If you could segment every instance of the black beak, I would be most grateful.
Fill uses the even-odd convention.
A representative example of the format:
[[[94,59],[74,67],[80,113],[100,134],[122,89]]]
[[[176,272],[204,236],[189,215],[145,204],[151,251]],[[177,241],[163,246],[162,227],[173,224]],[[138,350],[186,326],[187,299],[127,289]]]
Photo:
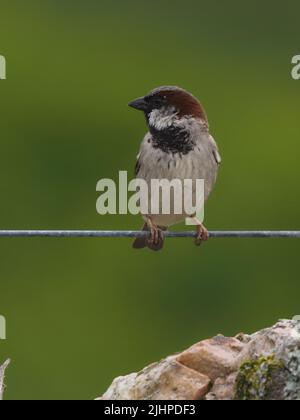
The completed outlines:
[[[142,111],[146,111],[148,109],[148,105],[144,97],[140,98],[139,98],[129,103],[128,105],[133,108]]]

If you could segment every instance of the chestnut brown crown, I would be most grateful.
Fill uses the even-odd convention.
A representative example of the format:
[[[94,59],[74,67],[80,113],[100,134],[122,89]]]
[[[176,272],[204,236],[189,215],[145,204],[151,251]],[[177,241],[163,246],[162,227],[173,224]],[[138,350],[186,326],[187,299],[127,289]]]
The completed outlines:
[[[146,114],[150,114],[154,109],[161,109],[165,107],[174,107],[178,113],[179,118],[190,116],[202,120],[208,124],[207,116],[200,102],[189,92],[181,88],[174,86],[164,86],[153,90],[147,95],[141,98],[139,98],[130,103],[129,106],[135,109],[145,112]]]

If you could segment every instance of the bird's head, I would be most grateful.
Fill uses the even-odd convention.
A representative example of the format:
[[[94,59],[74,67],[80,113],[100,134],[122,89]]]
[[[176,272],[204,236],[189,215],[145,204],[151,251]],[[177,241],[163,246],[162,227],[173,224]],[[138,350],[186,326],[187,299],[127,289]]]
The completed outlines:
[[[175,124],[180,125],[188,120],[195,119],[200,121],[207,125],[208,123],[206,114],[201,104],[192,94],[181,88],[172,86],[166,86],[155,89],[145,96],[137,99],[128,104],[133,108],[144,112],[150,129],[152,128],[156,130],[165,130]]]

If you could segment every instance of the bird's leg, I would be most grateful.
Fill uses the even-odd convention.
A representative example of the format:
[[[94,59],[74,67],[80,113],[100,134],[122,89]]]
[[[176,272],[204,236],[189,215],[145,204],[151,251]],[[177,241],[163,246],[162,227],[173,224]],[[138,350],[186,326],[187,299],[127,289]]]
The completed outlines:
[[[150,238],[148,239],[149,243],[155,246],[159,245],[161,243],[164,241],[164,235],[163,230],[158,227],[152,220],[149,216],[147,219],[147,223],[150,230]]]
[[[193,218],[197,225],[197,235],[195,240],[195,244],[198,246],[202,245],[201,244],[209,239],[209,233],[207,229],[205,227],[197,218]]]

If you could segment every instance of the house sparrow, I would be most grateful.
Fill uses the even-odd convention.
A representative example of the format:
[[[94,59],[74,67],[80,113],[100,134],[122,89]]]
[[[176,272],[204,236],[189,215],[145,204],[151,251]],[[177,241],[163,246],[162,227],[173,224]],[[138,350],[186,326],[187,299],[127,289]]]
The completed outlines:
[[[136,178],[145,180],[150,187],[152,179],[166,179],[170,181],[174,179],[204,179],[205,185],[204,190],[205,200],[208,198],[215,184],[221,159],[216,142],[210,134],[207,116],[200,102],[190,93],[178,87],[166,86],[154,90],[144,97],[135,100],[128,105],[131,107],[144,112],[149,130],[142,142],[140,152],[138,156],[135,171]],[[145,223],[142,231],[150,231],[149,237],[137,237],[132,247],[136,249],[148,247],[152,250],[157,251],[163,249],[164,239],[164,233],[170,226],[181,222],[187,217],[194,218],[197,226],[196,244],[199,245],[204,241],[208,240],[209,235],[207,230],[200,221],[196,220],[196,215],[178,214],[154,214],[143,216]]]

